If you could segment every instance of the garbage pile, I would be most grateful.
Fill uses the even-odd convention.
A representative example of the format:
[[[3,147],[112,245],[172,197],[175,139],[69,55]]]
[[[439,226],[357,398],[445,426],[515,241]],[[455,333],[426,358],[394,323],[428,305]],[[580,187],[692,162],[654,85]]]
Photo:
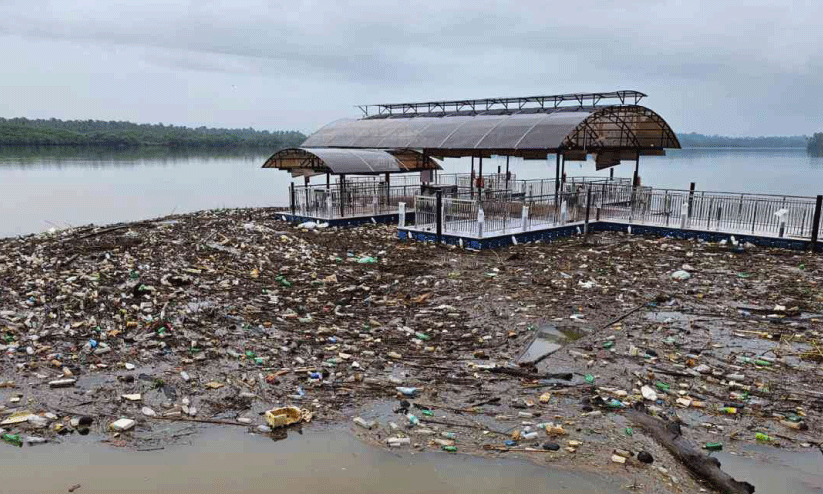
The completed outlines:
[[[354,423],[364,437],[388,446],[490,455],[518,451],[561,464],[613,468],[616,475],[642,476],[650,486],[687,488],[695,483],[673,457],[628,418],[627,409],[642,402],[651,414],[681,424],[684,436],[709,451],[732,450],[756,443],[792,448],[818,446],[823,392],[818,389],[821,362],[821,274],[816,256],[805,253],[608,233],[482,252],[398,240],[392,226],[372,225],[349,229],[286,224],[270,209],[208,211],[110,227],[88,227],[0,241],[0,426],[3,442],[18,445],[64,440],[74,434],[95,434],[115,445],[152,449],[194,433],[201,424],[236,426],[267,434],[285,426],[313,421]]]

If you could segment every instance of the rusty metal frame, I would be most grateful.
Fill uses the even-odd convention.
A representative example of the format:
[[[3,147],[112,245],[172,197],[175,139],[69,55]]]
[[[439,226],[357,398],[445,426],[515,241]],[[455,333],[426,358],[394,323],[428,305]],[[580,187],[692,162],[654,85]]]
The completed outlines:
[[[644,134],[638,135],[637,122],[630,121],[639,117],[651,121],[655,126],[650,129],[641,129],[647,132],[659,132],[659,140],[657,145],[649,147],[670,148],[677,148],[681,147],[676,135],[663,118],[648,108],[636,105],[622,105],[605,107],[598,109],[577,126],[563,141],[563,149],[574,149],[593,150],[609,148],[636,149],[640,150],[647,148],[640,142],[649,140],[650,136]],[[610,124],[614,127],[608,130],[619,133],[618,139],[610,138],[609,143],[597,145],[597,141],[603,141],[601,134],[603,129],[597,130],[604,124]]]

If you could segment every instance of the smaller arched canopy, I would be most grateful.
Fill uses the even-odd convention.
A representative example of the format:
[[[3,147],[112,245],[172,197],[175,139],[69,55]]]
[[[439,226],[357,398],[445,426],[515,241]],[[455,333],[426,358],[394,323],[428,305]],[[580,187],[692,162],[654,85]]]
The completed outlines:
[[[307,176],[325,173],[340,175],[346,174],[361,175],[389,173],[401,173],[428,170],[440,170],[441,168],[435,160],[417,151],[408,149],[354,149],[332,148],[301,148],[284,149],[275,153],[264,163],[263,168],[273,168],[290,171],[293,176]]]

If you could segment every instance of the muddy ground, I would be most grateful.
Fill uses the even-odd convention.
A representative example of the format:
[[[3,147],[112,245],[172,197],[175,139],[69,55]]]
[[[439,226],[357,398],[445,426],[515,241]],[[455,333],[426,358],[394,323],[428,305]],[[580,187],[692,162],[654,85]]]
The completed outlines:
[[[92,433],[117,446],[150,451],[197,433],[200,424],[222,424],[267,434],[263,412],[279,405],[297,405],[315,423],[351,422],[358,416],[368,428],[352,425],[364,439],[392,448],[452,449],[468,454],[525,457],[538,462],[608,474],[617,486],[649,492],[693,492],[706,487],[626,416],[625,410],[642,401],[651,413],[681,423],[682,434],[697,447],[738,451],[753,443],[788,449],[818,448],[823,398],[820,382],[821,273],[818,255],[732,243],[724,245],[610,233],[480,252],[397,240],[395,227],[376,225],[347,229],[301,229],[280,220],[272,209],[245,209],[202,212],[110,227],[88,227],[0,241],[0,420],[2,429],[28,446],[45,441],[71,441],[72,435]],[[120,433],[110,425],[122,418],[134,420],[136,426]],[[638,460],[641,450],[655,459],[651,466]]]

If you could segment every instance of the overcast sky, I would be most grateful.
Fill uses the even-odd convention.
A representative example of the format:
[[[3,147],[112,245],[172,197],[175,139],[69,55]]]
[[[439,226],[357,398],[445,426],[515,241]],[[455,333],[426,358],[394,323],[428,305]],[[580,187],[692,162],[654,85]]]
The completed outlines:
[[[124,120],[140,122],[312,131],[334,119],[359,116],[356,104],[637,89],[650,95],[643,103],[660,113],[677,131],[743,135],[806,134],[823,130],[823,20],[820,1],[681,1],[603,0],[490,2],[461,0],[351,2],[347,0],[270,2],[259,0],[0,0],[0,117]]]

